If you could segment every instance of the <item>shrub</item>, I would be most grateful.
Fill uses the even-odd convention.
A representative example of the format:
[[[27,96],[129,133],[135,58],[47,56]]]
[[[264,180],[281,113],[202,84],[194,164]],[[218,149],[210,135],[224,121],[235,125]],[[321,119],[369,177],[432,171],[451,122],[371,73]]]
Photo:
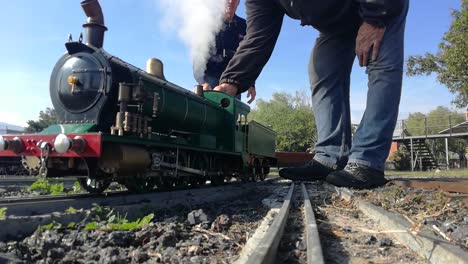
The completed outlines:
[[[399,149],[395,152],[394,152],[390,158],[390,160],[394,162],[396,169],[401,171],[404,170],[409,170],[411,167],[411,159],[410,154],[406,147],[406,146],[403,145],[399,147]]]

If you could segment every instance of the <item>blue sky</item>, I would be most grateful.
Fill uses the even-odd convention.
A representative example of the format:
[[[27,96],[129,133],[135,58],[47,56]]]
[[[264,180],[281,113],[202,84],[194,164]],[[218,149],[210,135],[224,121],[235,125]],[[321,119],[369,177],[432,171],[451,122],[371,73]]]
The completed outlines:
[[[37,119],[39,111],[52,106],[49,96],[49,78],[55,63],[65,50],[64,45],[70,32],[76,40],[85,21],[85,17],[81,9],[79,0],[46,0],[42,1],[16,0],[2,3],[2,14],[0,18],[0,121],[18,125],[25,125],[27,120]],[[195,83],[192,73],[192,68],[187,47],[180,41],[175,32],[169,32],[161,27],[162,13],[157,0],[101,0],[106,24],[109,29],[105,37],[104,48],[109,52],[140,68],[144,68],[146,60],[150,57],[159,57],[165,64],[165,75],[168,80],[190,90]],[[307,68],[309,56],[317,33],[312,27],[300,27],[298,21],[287,18],[273,55],[257,82],[257,98],[268,100],[274,92],[282,92],[309,91]],[[411,2],[410,11],[408,16],[405,42],[406,56],[420,54],[427,52],[436,52],[443,34],[449,27],[451,19],[450,15],[451,9],[459,9],[460,0],[417,0]],[[434,76],[405,77],[399,119],[406,118],[408,113],[419,112],[426,113],[440,105],[453,109],[449,102],[454,98],[446,88],[438,84]],[[351,93],[352,123],[358,123],[365,107],[365,101],[367,90],[367,79],[363,69],[355,65],[352,76]],[[245,11],[242,0],[238,15],[245,17]]]

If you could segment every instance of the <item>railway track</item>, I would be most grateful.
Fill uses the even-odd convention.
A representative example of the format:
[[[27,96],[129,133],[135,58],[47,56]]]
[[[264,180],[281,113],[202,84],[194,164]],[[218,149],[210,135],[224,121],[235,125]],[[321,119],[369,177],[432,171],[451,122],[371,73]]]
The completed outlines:
[[[200,204],[220,202],[240,197],[249,193],[252,188],[268,189],[279,178],[268,178],[264,182],[248,183],[237,183],[235,182],[217,187],[211,187],[207,185],[201,188],[184,190],[176,190],[164,192],[156,192],[144,194],[129,194],[125,191],[121,192],[108,193],[104,195],[89,194],[85,194],[50,196],[43,196],[31,198],[4,198],[0,199],[0,208],[6,209],[8,218],[0,220],[0,224],[5,228],[0,229],[0,242],[9,237],[20,237],[31,234],[39,225],[43,225],[54,221],[60,223],[67,224],[71,221],[79,221],[86,215],[86,211],[91,209],[98,205],[103,206],[110,207],[124,215],[128,216],[129,218],[136,217],[146,210],[157,210],[174,207],[181,205],[192,207]],[[71,215],[65,212],[71,208],[78,210],[78,213]]]
[[[231,255],[229,259],[238,264],[243,263],[390,263],[394,262],[413,263],[466,263],[468,259],[467,251],[415,229],[413,225],[400,215],[389,212],[380,207],[372,205],[362,199],[363,192],[353,192],[347,189],[334,187],[325,183],[313,183],[301,184],[273,179],[266,182],[243,184],[235,184],[212,188],[205,188],[138,195],[117,194],[104,197],[84,196],[53,198],[53,200],[5,201],[0,204],[0,208],[8,206],[8,214],[22,215],[1,220],[0,242],[7,238],[28,236],[40,225],[56,222],[66,226],[69,222],[78,222],[87,217],[86,211],[81,211],[72,215],[67,214],[58,216],[51,212],[63,211],[70,207],[88,209],[97,204],[110,207],[119,212],[128,214],[130,218],[148,209],[153,212],[160,212],[166,208],[177,208],[180,204],[192,209],[201,204],[222,203],[249,196],[252,201],[257,200],[261,193],[274,193],[273,198],[266,198],[261,202],[271,208],[245,241],[236,237],[234,233],[219,233],[211,231],[202,224],[188,229],[197,234],[202,234],[206,237],[218,237],[213,241],[224,240],[239,247],[238,258]],[[191,252],[202,252],[199,246],[189,246]],[[147,256],[159,256],[164,253],[151,253]],[[259,194],[252,195],[253,190]],[[195,242],[185,242],[190,245]]]
[[[266,234],[260,239],[256,237],[249,243],[245,246],[238,261],[235,263],[239,264],[244,263],[248,264],[261,263],[274,263],[278,253],[278,247],[282,239],[287,221],[289,216],[294,193],[296,188],[300,188],[302,192],[303,202],[305,209],[305,213],[304,217],[305,221],[305,226],[307,253],[307,263],[314,263],[319,264],[324,263],[324,260],[321,246],[317,227],[311,203],[305,186],[303,183],[297,186],[295,183],[292,183],[281,207],[273,222],[265,233],[265,227],[260,227],[257,231],[257,236],[261,236],[262,233]]]
[[[167,204],[166,200],[172,200],[170,204],[176,204],[181,201],[180,197],[198,197],[196,196],[204,197],[212,191],[217,193],[221,190],[225,190],[229,192],[243,188],[249,188],[249,186],[260,186],[267,185],[279,179],[278,177],[270,177],[263,182],[249,183],[232,182],[218,187],[214,187],[208,184],[195,189],[183,189],[167,191],[159,191],[143,194],[132,194],[127,191],[115,191],[98,194],[85,193],[77,194],[49,195],[45,195],[21,197],[6,197],[0,198],[0,208],[6,208],[10,215],[21,216],[26,216],[47,214],[59,211],[66,211],[69,207],[87,209],[91,208],[96,204],[107,206],[117,206],[144,203],[142,204],[153,202],[157,204],[161,204],[160,200]],[[224,201],[224,198],[219,199]]]
[[[268,215],[263,221],[270,224],[260,226],[241,252],[236,264],[273,263],[386,263],[396,262],[417,263],[468,263],[468,252],[435,238],[429,237],[425,233],[417,234],[406,224],[401,215],[395,215],[361,200],[346,188],[339,188],[326,184],[322,185],[312,184],[307,185],[292,183],[286,196],[281,206],[274,209],[274,221]],[[285,256],[295,250],[297,256],[291,257]],[[333,197],[328,206],[326,201],[329,197]],[[424,245],[417,246],[417,241],[423,241]],[[299,245],[300,250],[294,248],[294,244]],[[358,206],[353,210],[354,202]],[[310,198],[309,194],[315,197]]]

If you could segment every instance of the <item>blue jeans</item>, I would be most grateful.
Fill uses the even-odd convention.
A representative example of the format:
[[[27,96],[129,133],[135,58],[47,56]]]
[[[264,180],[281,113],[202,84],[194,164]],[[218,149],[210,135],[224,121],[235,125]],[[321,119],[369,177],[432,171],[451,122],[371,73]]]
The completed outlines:
[[[309,74],[311,85],[313,107],[318,134],[318,138],[315,148],[316,154],[314,158],[319,162],[335,169],[343,166],[347,163],[358,163],[382,171],[391,146],[392,138],[398,115],[401,92],[404,57],[404,32],[406,17],[408,10],[408,0],[406,0],[405,8],[400,16],[396,18],[388,25],[376,60],[369,62],[366,71],[368,78],[368,88],[366,108],[360,124],[352,138],[351,131],[350,102],[350,76],[355,56],[355,44],[357,34],[360,24],[352,24],[331,32],[321,32],[317,39],[310,59]]]
[[[211,87],[213,89],[217,86],[219,85],[219,80],[220,78],[213,77],[208,75],[205,75],[204,80],[205,78],[205,82],[207,82]],[[241,94],[239,94],[235,96],[236,99],[241,100]]]

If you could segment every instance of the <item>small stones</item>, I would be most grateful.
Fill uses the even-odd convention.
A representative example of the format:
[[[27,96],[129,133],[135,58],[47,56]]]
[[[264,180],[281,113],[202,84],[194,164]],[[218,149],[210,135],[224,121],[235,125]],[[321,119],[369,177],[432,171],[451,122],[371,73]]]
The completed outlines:
[[[379,250],[378,251],[380,255],[384,256],[388,256],[390,253],[390,249],[387,247],[381,247],[377,249]]]
[[[304,240],[299,240],[301,241],[297,241],[295,246],[296,246],[297,249],[301,251],[305,251],[307,250],[307,246]]]
[[[189,213],[187,217],[187,221],[188,221],[190,225],[195,225],[199,224],[203,222],[208,222],[209,220],[209,218],[207,214],[201,209],[197,210],[196,210]]]
[[[231,221],[230,217],[224,214],[220,215],[213,221],[213,222],[211,226],[211,230],[218,232],[228,229],[231,225]]]
[[[352,227],[348,226],[344,226],[342,229],[343,231],[347,233],[351,233],[352,231]]]
[[[393,241],[391,239],[387,238],[384,238],[380,240],[379,245],[381,247],[389,247],[393,246]]]
[[[365,244],[369,245],[374,244],[376,244],[378,240],[377,239],[375,236],[372,235],[370,236],[366,239]]]
[[[23,240],[4,243],[0,242],[0,253],[13,255],[25,263],[230,263],[234,261],[244,241],[244,234],[251,232],[262,218],[266,211],[261,205],[257,192],[244,200],[236,200],[229,204],[212,204],[190,211],[182,206],[161,212],[152,212],[155,216],[152,222],[140,229],[127,231],[110,230],[107,219],[103,216],[92,212],[74,225],[72,229],[62,227],[35,233]],[[85,230],[84,227],[91,222],[96,222],[97,230]],[[215,221],[211,222],[210,215],[216,216]],[[128,219],[129,223],[135,219]]]
[[[0,241],[0,252],[7,252],[8,249],[7,244],[4,244],[6,243]]]
[[[133,232],[115,231],[108,234],[106,241],[102,243],[106,246],[127,247],[129,247],[134,240],[134,236]]]

